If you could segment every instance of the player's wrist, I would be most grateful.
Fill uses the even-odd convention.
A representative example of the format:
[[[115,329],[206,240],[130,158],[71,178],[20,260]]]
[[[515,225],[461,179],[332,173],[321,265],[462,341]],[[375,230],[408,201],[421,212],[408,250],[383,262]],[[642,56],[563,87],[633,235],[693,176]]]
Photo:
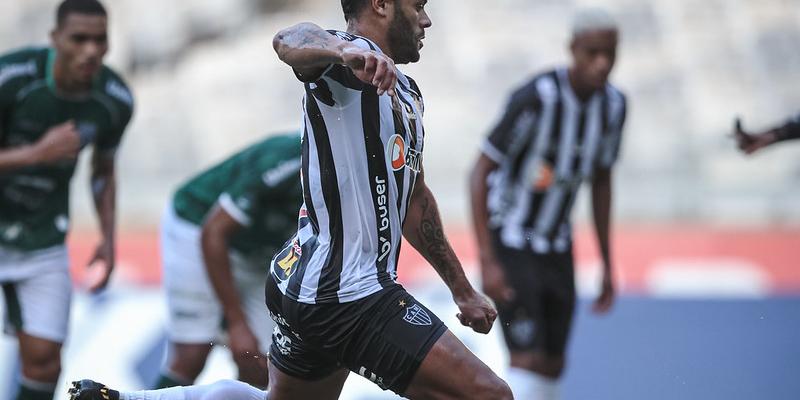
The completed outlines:
[[[345,41],[343,41],[335,47],[336,61],[337,64],[348,65],[348,61],[352,59],[354,54],[360,53],[364,50],[353,43]]]
[[[27,166],[39,164],[45,162],[46,158],[44,154],[44,149],[42,143],[34,143],[36,144],[25,145],[20,147],[18,151],[20,152],[20,157],[26,167]]]
[[[452,285],[451,290],[452,295],[454,300],[458,303],[473,298],[477,293],[465,278],[465,282]]]
[[[242,325],[247,326],[246,318],[243,312],[238,308],[234,309],[228,309],[224,312],[225,318],[229,326],[233,327],[236,326],[238,327]]]

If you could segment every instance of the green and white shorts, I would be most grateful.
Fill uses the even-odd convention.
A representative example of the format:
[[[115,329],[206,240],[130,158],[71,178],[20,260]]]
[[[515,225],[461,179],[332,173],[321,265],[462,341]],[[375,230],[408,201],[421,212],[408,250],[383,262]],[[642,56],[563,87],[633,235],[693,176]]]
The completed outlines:
[[[66,339],[68,327],[70,306],[72,294],[72,283],[69,273],[69,260],[66,246],[61,245],[28,253],[0,246],[0,284],[3,293],[5,308],[4,317],[4,331],[9,334],[21,332],[34,337],[61,343]]]
[[[167,332],[170,339],[173,343],[194,344],[220,342],[225,343],[225,324],[222,307],[217,298],[205,269],[200,241],[201,233],[200,227],[177,216],[170,205],[162,218],[160,230],[160,241],[164,289],[166,293],[168,309]],[[235,285],[249,326],[259,341],[260,348],[266,354],[271,344],[271,335],[275,325],[270,318],[266,307],[264,290],[267,276],[266,259],[257,264],[234,253],[230,254],[231,267]]]

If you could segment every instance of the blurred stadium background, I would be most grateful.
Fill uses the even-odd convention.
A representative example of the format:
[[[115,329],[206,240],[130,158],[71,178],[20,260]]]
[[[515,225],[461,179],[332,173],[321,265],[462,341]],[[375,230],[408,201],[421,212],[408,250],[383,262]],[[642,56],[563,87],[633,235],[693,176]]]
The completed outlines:
[[[621,160],[616,169],[614,247],[621,297],[611,316],[596,318],[583,303],[578,311],[564,391],[565,399],[800,399],[800,221],[800,143],[780,145],[747,158],[739,154],[729,136],[734,116],[740,115],[748,129],[761,129],[781,122],[800,107],[800,4],[797,0],[604,0],[497,0],[491,1],[431,0],[428,6],[434,25],[428,34],[421,64],[403,68],[419,82],[427,98],[426,178],[439,199],[452,240],[469,270],[475,271],[475,253],[470,235],[466,176],[486,132],[499,116],[509,92],[539,70],[565,61],[571,11],[582,5],[603,5],[619,18],[623,35],[613,80],[629,95],[630,107]],[[344,27],[338,0],[108,0],[112,47],[107,62],[122,71],[136,94],[137,110],[120,152],[118,271],[108,292],[92,298],[80,290],[84,266],[97,237],[84,164],[73,184],[73,233],[69,240],[77,294],[72,317],[73,331],[65,352],[64,380],[90,376],[126,390],[147,385],[159,370],[164,306],[160,286],[156,225],[174,187],[184,179],[265,134],[298,128],[301,87],[271,50],[271,38],[278,29],[306,19],[332,29]],[[403,281],[433,308],[464,341],[502,374],[505,361],[498,333],[482,338],[459,329],[443,286],[416,254],[406,251]],[[57,0],[7,0],[0,2],[0,51],[30,44],[46,44]],[[584,302],[592,298],[599,266],[585,198],[578,210],[578,287]],[[6,399],[17,367],[13,341],[3,338],[0,342],[0,399]],[[358,400],[392,398],[354,376],[342,398]],[[204,383],[233,373],[222,349],[201,379]]]

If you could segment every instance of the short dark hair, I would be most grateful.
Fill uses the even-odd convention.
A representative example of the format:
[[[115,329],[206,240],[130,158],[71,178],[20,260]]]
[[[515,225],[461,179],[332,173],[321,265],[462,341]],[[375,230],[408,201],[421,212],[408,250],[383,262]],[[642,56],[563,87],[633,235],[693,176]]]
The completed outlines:
[[[62,26],[68,15],[74,13],[93,15],[107,16],[106,8],[97,0],[63,0],[57,9],[56,18],[57,26]]]
[[[342,7],[344,15],[346,21],[350,21],[350,20],[355,18],[364,6],[367,5],[369,0],[341,0]]]

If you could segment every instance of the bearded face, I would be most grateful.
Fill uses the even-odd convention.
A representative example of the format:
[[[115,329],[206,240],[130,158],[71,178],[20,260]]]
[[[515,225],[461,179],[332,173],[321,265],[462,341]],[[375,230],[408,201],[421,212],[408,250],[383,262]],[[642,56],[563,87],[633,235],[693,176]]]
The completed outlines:
[[[425,36],[424,29],[430,26],[431,22],[423,8],[416,5],[417,1],[394,0],[394,17],[389,25],[388,38],[390,49],[396,64],[404,64],[417,62],[420,58],[420,49],[423,47],[422,40]]]

